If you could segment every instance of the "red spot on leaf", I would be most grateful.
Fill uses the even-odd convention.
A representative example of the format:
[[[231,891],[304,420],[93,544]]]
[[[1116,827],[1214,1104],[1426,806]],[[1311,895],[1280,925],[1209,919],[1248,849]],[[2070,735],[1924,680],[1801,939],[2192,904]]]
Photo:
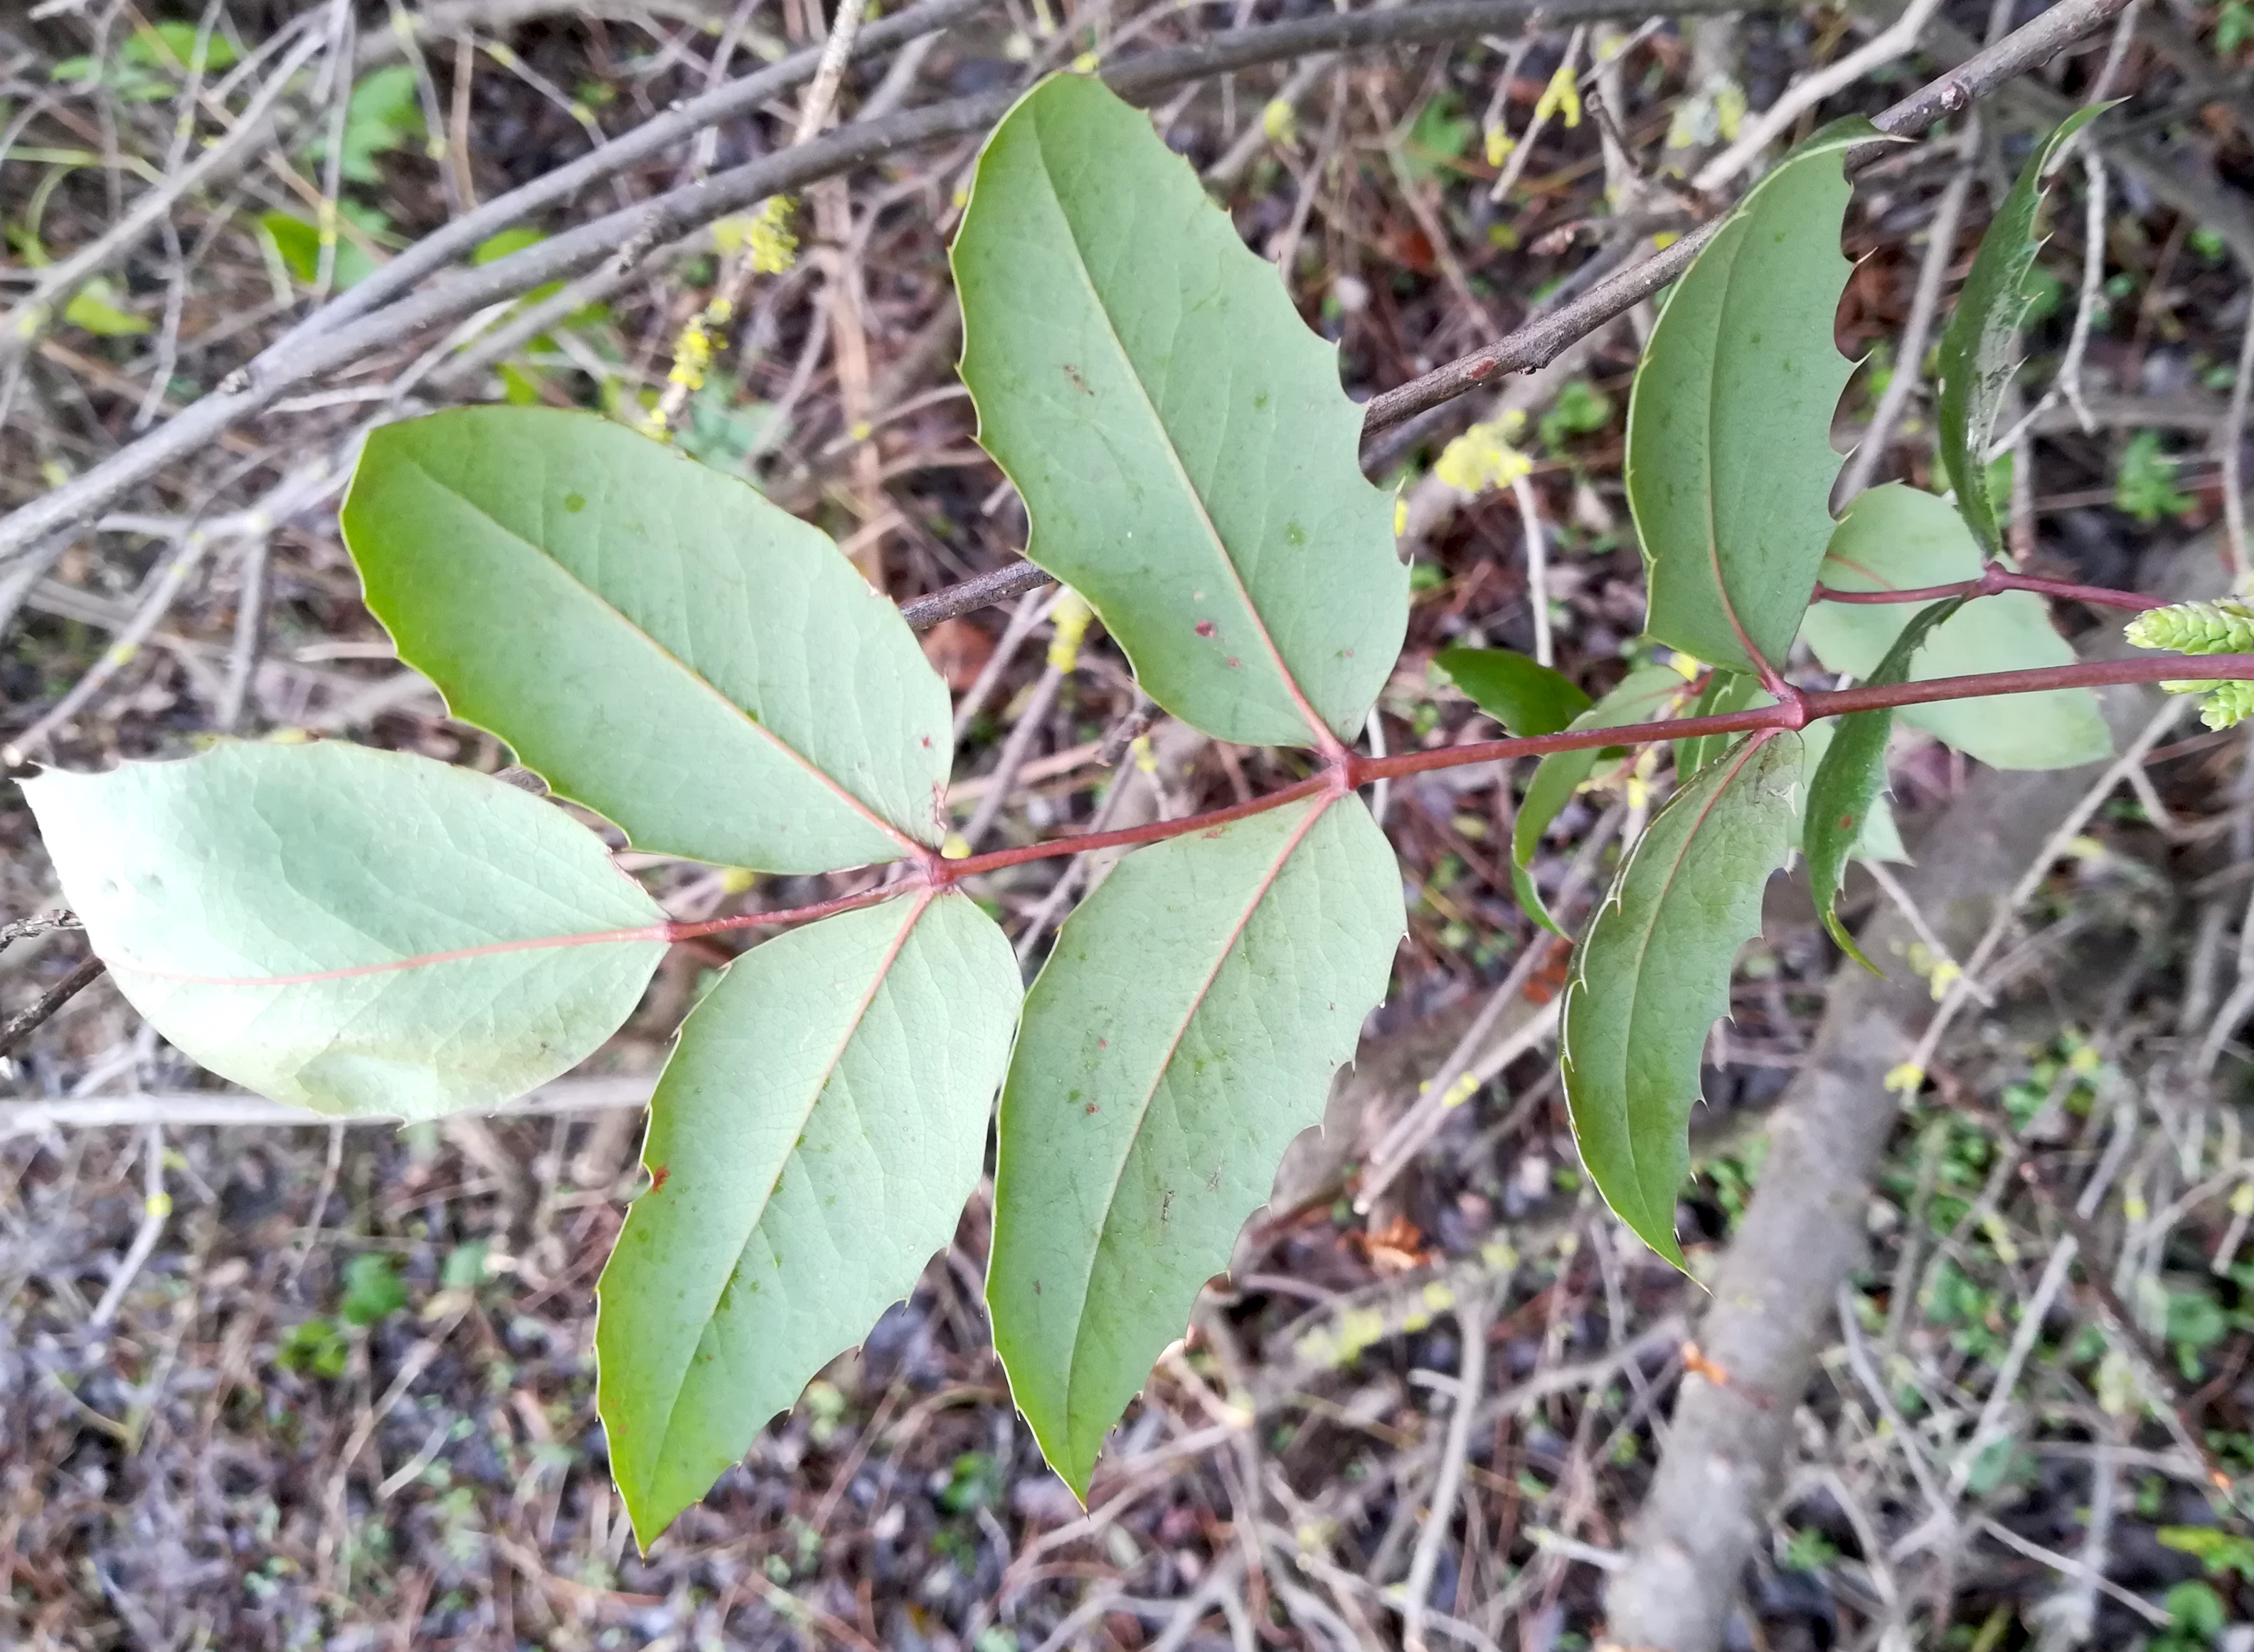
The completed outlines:
[[[650,1192],[654,1193],[663,1186],[669,1176],[669,1166],[662,1165],[653,1169]]]
[[[1100,1111],[1099,1104],[1090,1102],[1086,1105],[1084,1111],[1086,1115],[1094,1115]]]
[[[1214,621],[1209,619],[1199,621],[1194,627],[1197,635],[1202,638],[1211,638],[1216,634],[1217,628]]]
[[[1838,826],[1843,831],[1851,828],[1855,824],[1854,814],[1849,813],[1841,815],[1838,820]]]
[[[1241,665],[1241,660],[1236,656],[1229,656],[1225,662],[1229,668],[1238,668]]]

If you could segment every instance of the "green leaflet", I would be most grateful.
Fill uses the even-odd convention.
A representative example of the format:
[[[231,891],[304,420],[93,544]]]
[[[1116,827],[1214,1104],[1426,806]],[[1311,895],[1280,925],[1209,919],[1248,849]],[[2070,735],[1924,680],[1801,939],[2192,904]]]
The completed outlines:
[[[995,1342],[1016,1399],[1052,1466],[1083,1498],[1102,1438],[1165,1346],[1181,1334],[1200,1284],[1226,1264],[1244,1220],[1266,1200],[1281,1152],[1296,1133],[1320,1120],[1331,1073],[1353,1053],[1364,1017],[1381,998],[1405,922],[1398,869],[1385,839],[1358,800],[1318,798],[1141,850],[1125,858],[1066,925],[1031,994],[1000,1108],[989,1300]]]
[[[1564,934],[1547,909],[1530,872],[1532,860],[1545,832],[1592,772],[1600,755],[1600,747],[1553,753],[1540,760],[1520,804],[1513,827],[1512,870],[1514,890],[1523,912],[1556,934]],[[1653,666],[1637,669],[1570,725],[1576,729],[1625,726],[1667,717],[1689,692],[1688,682],[1670,666]]]
[[[1027,556],[1085,596],[1131,659],[1142,687],[1168,711],[1217,738],[1244,744],[1319,744],[1322,733],[1353,738],[1397,658],[1407,623],[1407,572],[1395,551],[1390,497],[1359,473],[1360,410],[1341,391],[1335,349],[1304,326],[1272,267],[1254,255],[1144,116],[1094,80],[1060,74],[1028,92],[986,142],[953,256],[965,328],[962,374],[977,402],[981,441],[1018,486],[1033,522]]]
[[[1827,500],[1841,461],[1827,439],[1838,400],[1852,368],[1833,346],[1834,315],[1851,267],[1839,248],[1845,201],[1844,150],[1880,136],[1866,120],[1836,121],[1795,150],[1758,184],[1675,287],[1649,340],[1632,390],[1627,436],[1627,489],[1648,567],[1650,634],[1702,659],[1754,672],[1761,660],[1782,667],[1832,528]]]
[[[1809,782],[1802,836],[1815,902],[1822,921],[1843,950],[1874,974],[1880,973],[1855,943],[1836,914],[1837,893],[1848,859],[1872,822],[1886,780],[1886,748],[1894,720],[1891,708],[1848,714],[1843,718]],[[1867,681],[1883,684],[1905,682],[1914,656],[1935,630],[1964,605],[1962,598],[1933,603],[1914,615]]]
[[[661,908],[612,864],[601,842],[551,805],[493,779],[416,757],[333,743],[297,746],[228,742],[183,762],[131,763],[102,776],[50,772],[24,785],[65,892],[122,994],[176,1046],[211,1070],[276,1100],[332,1115],[424,1118],[502,1104],[589,1055],[632,1012],[665,946]],[[634,937],[598,944],[536,946],[395,969],[382,968],[431,955],[611,931],[634,931]]]
[[[1980,550],[1992,557],[2002,552],[2002,535],[1986,473],[1986,449],[2007,387],[2018,367],[2018,332],[2033,298],[2026,283],[2042,239],[2034,231],[2045,176],[2069,139],[2110,104],[2087,106],[2068,116],[2038,145],[1996,213],[1982,240],[1939,349],[1938,438],[1941,458],[1956,492],[1956,505]]]
[[[1861,830],[1851,848],[1852,858],[1907,864],[1909,858],[1888,802],[1882,794],[1871,803]],[[1829,752],[1842,718],[1821,718],[1811,722],[1799,732],[1803,749],[1802,789],[1796,792],[1794,811],[1788,836],[1788,846],[1796,852],[1803,850],[1804,787],[1811,782]]]
[[[542,408],[477,408],[384,426],[368,438],[341,520],[373,609],[406,659],[439,685],[454,715],[495,732],[559,792],[614,820],[640,848],[734,866],[802,874],[893,860],[942,841],[939,808],[952,760],[948,696],[895,608],[868,587],[824,535],[769,504],[752,488],[605,418]]]
[[[1535,737],[1560,732],[1591,706],[1590,696],[1568,677],[1528,656],[1507,649],[1457,648],[1437,653],[1433,661],[1485,713],[1501,724],[1513,737]]]
[[[1728,981],[1739,948],[1758,929],[1761,892],[1769,875],[1782,861],[1802,756],[1796,735],[1741,744],[1733,755],[1706,766],[1658,812],[1622,865],[1578,950],[1564,998],[1560,1041],[1561,1071],[1583,1163],[1614,1210],[1661,1256],[1684,1265],[1673,1228],[1676,1194],[1689,1173],[1688,1119],[1698,1095],[1700,1057],[1711,1026],[1726,1010]]]
[[[1018,968],[1000,930],[966,895],[910,898],[831,917],[762,944],[738,961],[690,1015],[654,1098],[643,1159],[653,1185],[633,1206],[599,1286],[599,1400],[614,1475],[643,1546],[741,1456],[772,1415],[793,1404],[806,1382],[913,1286],[929,1256],[947,1245],[982,1169],[987,1115],[1005,1063],[1022,990]]]
[[[1978,578],[1982,556],[1962,518],[1944,500],[1900,484],[1886,484],[1856,497],[1838,526],[1820,572],[1824,585],[1851,591],[1911,590]],[[1903,707],[1900,717],[1975,759],[1998,767],[2027,769],[2074,766],[2110,755],[2112,740],[2092,690],[2075,689]],[[2006,592],[1971,601],[1933,633],[1911,664],[1909,681],[2067,664],[2076,656],[2052,626],[2046,604],[2032,592]],[[1827,669],[1864,676],[1875,668],[1915,612],[1914,605],[1817,602],[1808,609],[1802,635]]]

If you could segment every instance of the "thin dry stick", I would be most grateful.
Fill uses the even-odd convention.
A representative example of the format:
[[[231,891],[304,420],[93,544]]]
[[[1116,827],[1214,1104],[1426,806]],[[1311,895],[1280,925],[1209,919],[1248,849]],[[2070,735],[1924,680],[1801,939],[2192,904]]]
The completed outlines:
[[[2254,403],[2254,302],[2250,302],[2228,414],[2218,434],[2225,519],[2225,544],[2234,590],[2245,586],[2250,567],[2246,486],[2244,473],[2244,450],[2250,435],[2250,403]],[[2250,292],[2254,297],[2254,265],[2244,265]]]
[[[1520,514],[1525,545],[1528,602],[1531,612],[1535,658],[1543,667],[1554,667],[1554,650],[1547,575],[1546,540],[1537,501],[1529,479],[1523,475],[1513,479],[1512,490]]]
[[[1456,1312],[1461,1351],[1457,1383],[1438,1474],[1413,1553],[1404,1588],[1403,1636],[1405,1652],[1424,1652],[1432,1581],[1454,1517],[1484,1384],[1490,1307],[1483,1292],[1460,1305]]]
[[[1488,192],[1490,201],[1502,202],[1522,175],[1535,146],[1548,124],[1551,114],[1539,103],[1523,134],[1516,143]],[[1585,27],[1575,29],[1569,37],[1557,74],[1571,75],[1578,60],[1588,32]]]
[[[1733,180],[1806,111],[1873,70],[1914,51],[1927,24],[1938,9],[1939,0],[1914,0],[1893,24],[1850,55],[1797,80],[1761,115],[1748,122],[1738,139],[1699,170],[1691,181],[1700,193],[1712,194]]]
[[[961,836],[974,850],[993,827],[1015,788],[1017,779],[1053,708],[1068,671],[1054,657],[1045,662],[1019,719],[1012,730],[998,757],[988,789],[983,794]]]
[[[162,1236],[172,1208],[164,1177],[164,1139],[161,1125],[151,1121],[145,1128],[143,1147],[144,1209],[133,1240],[88,1321],[88,1331],[96,1337],[106,1332],[119,1311],[125,1294]]]
[[[32,1032],[35,1031],[104,972],[105,966],[100,957],[89,956],[37,1002],[0,1026],[0,1058],[10,1054]]]

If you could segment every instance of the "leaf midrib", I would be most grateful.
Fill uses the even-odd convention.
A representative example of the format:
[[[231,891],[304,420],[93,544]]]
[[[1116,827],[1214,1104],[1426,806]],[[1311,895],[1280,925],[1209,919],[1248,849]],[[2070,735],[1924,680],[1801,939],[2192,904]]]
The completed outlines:
[[[1151,1106],[1168,1074],[1189,1029],[1209,998],[1215,984],[1255,914],[1271,891],[1282,870],[1336,799],[1331,795],[1315,798],[1305,816],[1292,830],[1265,871],[1216,951],[1215,957],[1177,1026],[1136,1110],[1135,1127],[1116,1165],[1110,1188],[1102,1202],[1103,1219],[1090,1249],[1088,1270],[1081,1281],[1074,1314],[1074,1334],[1068,1364],[1062,1410],[1067,1443],[1071,1436],[1074,1390],[1081,1373],[1088,1300],[1098,1259],[1112,1232],[1119,1188],[1141,1145]]]
[[[910,901],[907,916],[886,948],[838,1043],[810,1086],[792,1139],[801,1138],[915,928],[934,901],[936,893],[928,888]],[[697,1316],[699,1340],[718,1313],[719,1300],[771,1206],[774,1191],[800,1152],[795,1144],[784,1157],[774,1180],[759,1197],[752,1219],[742,1225],[743,1237],[732,1246],[736,1258]],[[696,1354],[693,1344],[689,1359],[668,1386],[662,1428],[641,1481],[641,1495],[649,1497],[654,1480],[669,1459],[682,1395]]]
[[[1076,271],[1154,426],[1163,438],[1162,445],[1186,495],[1192,500],[1220,564],[1251,621],[1255,634],[1278,674],[1296,710],[1308,725],[1318,748],[1334,738],[1326,722],[1314,710],[1282,654],[1199,489],[1188,472],[1172,430],[1152,399],[1138,363],[1125,345],[1090,269],[1073,219],[1052,171],[1040,124],[1038,121],[1030,123],[1040,173],[1064,227]]]
[[[402,459],[434,487],[459,502],[504,536],[550,566],[606,613],[613,617],[627,634],[644,641],[654,653],[698,689],[725,707],[748,727],[858,816],[901,846],[909,857],[921,852],[925,846],[885,817],[763,721],[733,701],[714,683],[620,609],[612,601],[546,549],[498,518],[481,503],[433,473],[416,453],[409,452]]]
[[[1733,766],[1718,780],[1687,832],[1652,901],[1653,920],[1642,928],[1635,947],[1634,992],[1631,999],[1628,1024],[1620,1044],[1624,1054],[1619,1077],[1624,1118],[1633,1112],[1625,1054],[1633,1038],[1633,1029],[1642,1017],[1646,989],[1651,984],[1651,972],[1646,968],[1648,954],[1664,914],[1667,898],[1712,813],[1760,750],[1761,743],[1749,743]],[[1625,1134],[1632,1176],[1647,1224],[1657,1226],[1643,1186],[1641,1161],[1632,1125]],[[1633,864],[1621,872],[1622,888],[1634,869]]]

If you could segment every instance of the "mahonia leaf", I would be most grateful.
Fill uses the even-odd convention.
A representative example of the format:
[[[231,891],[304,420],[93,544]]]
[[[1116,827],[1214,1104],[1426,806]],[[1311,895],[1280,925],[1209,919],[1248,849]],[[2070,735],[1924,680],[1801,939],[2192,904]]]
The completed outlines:
[[[638,848],[751,870],[810,873],[910,858],[942,842],[942,807],[952,753],[949,696],[894,606],[872,591],[824,534],[768,503],[752,487],[606,418],[546,408],[462,409],[380,428],[368,438],[341,516],[372,609],[408,662],[438,683],[452,715],[494,732],[557,791],[619,823]]]
[[[1886,753],[1894,720],[1891,708],[1879,708],[1843,717],[1809,784],[1802,833],[1802,850],[1808,862],[1815,904],[1822,921],[1843,950],[1874,974],[1880,972],[1858,947],[1836,913],[1837,895],[1847,861],[1866,833],[1886,784]],[[1867,682],[1891,685],[1905,682],[1914,656],[1932,633],[1964,605],[1962,598],[1929,604],[1909,620]]]
[[[633,1205],[598,1289],[599,1400],[614,1477],[644,1546],[744,1452],[766,1422],[914,1283],[932,1255],[946,1247],[982,1170],[988,1113],[1005,1064],[1022,990],[1017,964],[1002,932],[966,895],[912,896],[826,919],[763,944],[736,962],[689,1017],[654,1096],[643,1161],[652,1185]]]
[[[1514,891],[1522,911],[1544,927],[1561,937],[1565,934],[1549,912],[1531,876],[1531,864],[1545,832],[1592,772],[1603,752],[1600,747],[1550,753],[1539,761],[1519,806],[1513,827],[1511,866]],[[1666,665],[1641,668],[1569,724],[1573,729],[1615,727],[1640,724],[1669,716],[1690,693],[1690,684],[1677,672]]]
[[[1771,872],[1782,864],[1802,757],[1796,735],[1784,733],[1743,741],[1732,753],[1704,766],[1659,810],[1625,859],[1576,954],[1564,1002],[1560,1037],[1561,1073],[1583,1164],[1613,1209],[1658,1253],[1681,1268],[1684,1262],[1673,1230],[1676,1197],[1689,1172],[1688,1120],[1698,1096],[1701,1056],[1709,1031],[1726,1006],[1729,977],[1740,947],[1758,930],[1761,892]]]
[[[1832,416],[1852,367],[1833,346],[1835,313],[1851,268],[1839,246],[1848,188],[1843,170],[1845,150],[1880,136],[1867,121],[1856,116],[1830,124],[1784,158],[1751,192],[1677,284],[1653,330],[1634,383],[1628,424],[1626,471],[1628,497],[1648,567],[1649,634],[1699,658],[1747,672],[1785,662],[1833,526],[1827,500],[1841,460],[1828,441]]]
[[[632,1012],[667,945],[663,911],[612,864],[600,840],[552,805],[494,779],[425,759],[335,742],[293,746],[228,741],[186,761],[129,764],[103,775],[49,772],[24,784],[66,898],[122,994],[174,1046],[208,1068],[272,1099],[331,1115],[422,1118],[500,1105],[564,1071],[592,1052]]]
[[[1362,414],[1340,388],[1336,348],[1306,329],[1272,266],[1254,254],[1145,116],[1092,79],[1060,74],[1029,91],[987,140],[952,255],[965,326],[962,374],[978,407],[981,441],[1019,490],[1032,522],[1027,556],[1088,598],[1158,704],[1215,738],[1244,744],[1317,744],[1354,738],[1399,654],[1408,613],[1408,572],[1395,550],[1390,497],[1362,477],[1357,455]]]
[[[1457,648],[1437,653],[1433,661],[1485,713],[1503,725],[1513,737],[1537,737],[1562,731],[1591,705],[1590,696],[1567,676],[1527,656],[1507,649]]]
[[[1363,1020],[1382,996],[1404,923],[1400,872],[1386,839],[1357,799],[1321,796],[1144,849],[1124,858],[1069,920],[1030,994],[999,1110],[993,1239],[987,1292],[995,1342],[1017,1402],[1053,1468],[1083,1498],[1102,1438],[1166,1346],[1181,1334],[1200,1286],[1224,1267],[1242,1224],[1267,1199],[1281,1152],[1298,1131],[1320,1121],[1331,1074],[1353,1053]]]
[[[2002,550],[2002,532],[1986,471],[1986,450],[2006,389],[2018,367],[2018,332],[2034,297],[2026,280],[2042,239],[2034,231],[2044,178],[2068,140],[2110,103],[2076,109],[2038,144],[1984,233],[1939,349],[1938,440],[1942,462],[1956,489],[1956,505],[1981,550],[1992,557]]]

